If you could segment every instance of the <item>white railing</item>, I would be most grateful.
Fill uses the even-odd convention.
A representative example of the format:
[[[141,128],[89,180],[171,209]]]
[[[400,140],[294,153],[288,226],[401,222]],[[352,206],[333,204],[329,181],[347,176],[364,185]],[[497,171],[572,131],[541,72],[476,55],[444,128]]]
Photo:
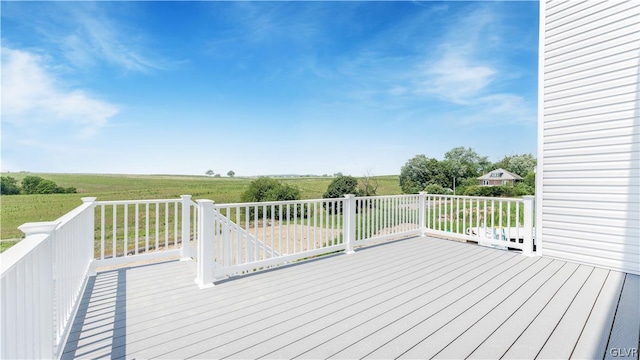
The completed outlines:
[[[84,204],[53,222],[28,223],[19,227],[26,235],[25,239],[1,254],[2,318],[1,359],[14,359],[57,358],[63,346],[89,275],[93,258],[94,214],[95,198],[83,198]]]
[[[503,198],[439,195],[427,194],[426,199],[426,213],[425,232],[430,235],[477,242],[482,245],[505,249],[512,248],[522,250],[523,254],[531,255],[533,251],[534,231],[533,214],[534,196],[527,196],[520,198]]]
[[[354,246],[362,246],[370,243],[419,235],[423,235],[425,214],[425,194],[412,195],[360,197],[346,194],[344,198],[295,201],[230,204],[217,205],[209,200],[199,200],[199,225],[198,276],[196,280],[200,287],[211,286],[214,281],[233,275],[249,272],[338,251],[353,252]]]
[[[228,204],[217,205],[207,200],[199,200],[200,212],[199,231],[203,231],[203,235],[199,241],[202,257],[198,257],[199,265],[204,266],[214,260],[207,270],[201,270],[200,285],[209,283],[212,275],[217,278],[281,264],[304,258],[344,249],[342,234],[344,215],[343,217],[345,198],[334,199]]]
[[[139,200],[111,201],[98,201],[96,209],[97,224],[96,245],[96,266],[109,265],[146,259],[179,256],[186,259],[191,257],[192,239],[196,239],[195,224],[196,204],[190,199],[191,195],[184,195],[179,199]]]
[[[338,199],[329,199],[216,205],[211,200],[198,200],[199,223],[198,275],[196,281],[200,287],[212,286],[214,281],[233,275],[259,270],[319,255],[340,251],[353,252],[353,247],[381,241],[419,235],[430,235],[477,242],[484,245],[505,249],[520,249],[524,255],[533,255],[533,197],[515,198],[492,198],[421,194],[411,195],[359,197],[350,194]]]
[[[370,242],[392,239],[397,239],[403,237],[421,235],[420,216],[421,215],[420,200],[421,195],[414,195],[382,196],[358,197],[356,199],[355,231],[356,229],[355,242],[358,245]]]
[[[269,255],[272,257],[276,257],[280,256],[280,253],[254,236],[249,231],[232,221],[228,218],[220,214],[219,210],[214,210],[214,218],[216,228],[221,229],[221,235],[230,239],[234,239],[237,244],[246,248],[246,254],[247,262],[254,258],[259,259],[265,258]],[[242,251],[236,251],[236,257],[242,257]],[[215,252],[218,253],[222,253],[222,248]],[[223,231],[227,231],[227,234],[222,233]],[[227,265],[229,262],[227,259]]]

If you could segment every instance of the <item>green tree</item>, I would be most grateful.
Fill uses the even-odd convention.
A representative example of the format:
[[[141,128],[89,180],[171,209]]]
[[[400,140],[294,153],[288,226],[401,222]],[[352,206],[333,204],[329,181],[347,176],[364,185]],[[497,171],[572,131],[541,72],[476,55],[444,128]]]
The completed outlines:
[[[210,169],[206,171],[205,174],[210,177],[211,177],[216,173],[212,170]]]
[[[250,183],[247,189],[241,194],[241,202],[258,202],[300,200],[300,191],[297,187],[283,183],[275,179],[264,177],[260,177]],[[303,207],[299,205],[294,205],[290,212],[291,217],[299,217],[303,215]],[[258,206],[258,218],[264,216],[263,208]],[[270,205],[267,209],[266,216],[270,218],[272,217]],[[280,214],[277,208],[272,218],[278,219]],[[250,212],[253,217],[255,208],[251,207]]]
[[[231,171],[228,171],[227,176],[232,177],[236,176],[235,175],[235,172],[233,170],[229,170]]]
[[[530,172],[533,172],[535,167],[537,163],[537,159],[531,154],[524,154],[520,155],[515,155],[510,157],[506,170],[510,171],[524,177]]]
[[[17,184],[17,180],[15,178],[7,176],[1,176],[0,188],[2,196],[3,195],[15,195],[20,193],[20,189]]]
[[[37,192],[36,190],[41,181],[46,180],[41,177],[37,176],[26,176],[22,181],[22,187],[23,193],[28,194],[36,194]]]
[[[358,189],[358,180],[351,176],[346,176],[340,175],[333,179],[331,183],[328,185],[327,189],[323,195],[323,198],[340,198],[347,194],[361,195]],[[329,212],[341,213],[343,208],[342,202],[335,207],[329,207]],[[328,204],[324,204],[325,208]]]
[[[327,189],[323,195],[323,198],[338,198],[342,197],[346,194],[356,194],[358,185],[358,180],[351,176],[338,176],[332,180],[332,182],[328,185]]]
[[[40,181],[36,187],[35,192],[37,194],[50,194],[59,193],[63,192],[63,189],[59,188],[56,183],[50,180],[42,179],[44,180]]]
[[[529,171],[524,177],[522,182],[528,186],[534,188],[535,188],[535,174],[533,171]]]
[[[277,201],[297,200],[300,199],[300,193],[299,189],[291,185],[283,183],[277,180],[266,177],[260,177],[250,183],[248,188],[242,193],[241,198],[242,202],[254,202]]]
[[[417,155],[408,161],[401,169],[399,180],[402,189],[404,193],[416,193],[425,189],[428,184],[438,184],[444,187],[449,187],[451,183],[446,165],[436,159],[426,157],[426,155]]]
[[[519,175],[525,177],[528,173],[533,171],[537,163],[537,159],[531,154],[522,154],[518,155],[507,155],[501,160],[497,162],[492,165],[491,170],[495,169],[502,168],[511,172]]]
[[[452,181],[455,176],[457,186],[465,178],[477,177],[486,169],[490,167],[490,163],[487,157],[479,155],[473,148],[455,147],[444,154],[444,161],[449,171]]]

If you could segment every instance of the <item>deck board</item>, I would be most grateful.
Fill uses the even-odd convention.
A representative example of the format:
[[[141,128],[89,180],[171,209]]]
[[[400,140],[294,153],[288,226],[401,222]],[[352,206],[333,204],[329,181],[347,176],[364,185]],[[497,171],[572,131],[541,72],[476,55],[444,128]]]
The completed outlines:
[[[376,323],[380,321],[382,316],[393,317],[392,313],[397,311],[398,303],[393,301],[385,301],[383,296],[373,303],[359,303],[352,305],[350,309],[352,313],[350,317],[346,319],[325,318],[318,328],[309,329],[308,334],[303,334],[293,341],[263,355],[270,357],[283,358],[290,354],[294,354],[312,358],[329,357],[334,349],[348,346],[357,340],[357,335],[379,327]],[[476,252],[469,248],[460,251],[444,260],[434,261],[431,265],[436,269],[421,277],[419,281],[407,284],[405,291],[395,291],[392,295],[396,298],[403,298],[406,304],[419,296],[425,297],[427,293],[445,285],[456,278],[473,269],[487,252]],[[458,265],[460,261],[465,261],[463,266]]]
[[[625,279],[609,340],[608,349],[617,349],[614,351],[607,351],[604,359],[615,359],[627,354],[632,355],[635,348],[635,357],[638,357],[638,349],[640,333],[640,303],[638,300],[640,297],[640,276],[635,276],[627,275]]]
[[[469,244],[430,238],[413,238],[358,250],[355,254],[340,254],[240,277],[218,283],[212,288],[199,290],[193,281],[195,277],[191,263],[175,261],[103,271],[89,281],[62,358],[269,358],[415,358],[471,358],[522,357],[560,357],[596,354],[603,357],[611,328],[621,333],[611,337],[610,344],[627,344],[635,338],[637,344],[640,318],[631,306],[638,301],[638,276],[625,274],[538,257],[531,257]],[[608,332],[598,328],[608,323]]]
[[[580,290],[560,321],[547,340],[537,357],[544,359],[557,358],[568,359],[571,355],[581,333],[575,329],[583,329],[595,303],[597,297],[607,277],[609,270],[595,268],[592,272],[582,288]]]
[[[352,334],[346,333],[342,329],[364,324],[381,315],[393,310],[398,307],[400,302],[419,297],[431,288],[454,278],[456,274],[462,274],[466,269],[454,269],[461,258],[470,258],[467,253],[463,252],[448,258],[446,262],[423,264],[423,267],[433,270],[427,275],[412,269],[410,274],[399,278],[395,276],[389,287],[375,289],[376,293],[366,299],[348,298],[343,309],[338,310],[346,314],[342,316],[325,316],[312,323],[305,323],[303,327],[290,336],[282,337],[283,341],[290,346],[283,348],[278,343],[264,345],[254,351],[246,351],[233,355],[242,358],[252,358],[262,356],[273,357],[276,350],[280,351],[280,356],[285,357],[291,350],[291,346],[300,340],[317,341],[322,338],[317,334],[323,332],[325,336],[339,334],[339,336],[348,341],[353,340]],[[318,357],[311,354],[304,354],[305,357]],[[332,347],[337,346],[331,341]],[[308,348],[308,342],[303,348]]]
[[[578,268],[577,264],[563,264],[563,266],[535,293],[527,300],[496,329],[486,329],[479,325],[474,326],[473,338],[464,337],[465,339],[478,344],[469,356],[472,359],[478,359],[501,358],[517,340],[542,309],[565,284]],[[482,336],[485,330],[491,331],[488,336]]]
[[[609,271],[606,279],[599,293],[586,324],[576,345],[571,357],[577,359],[587,359],[602,358],[606,351],[606,347],[609,339],[608,333],[610,332],[615,315],[615,313],[625,277],[624,273],[613,271]]]
[[[574,301],[577,294],[593,271],[594,268],[586,266],[580,266],[568,280],[564,285],[544,307],[526,329],[512,345],[502,358],[507,359],[534,359],[538,354],[568,309]]]
[[[403,357],[414,358],[422,357],[429,358],[435,357],[446,358],[463,358],[471,354],[472,350],[468,343],[453,343],[464,333],[479,323],[482,323],[475,329],[479,329],[484,333],[490,328],[496,329],[498,320],[504,320],[506,316],[515,312],[521,303],[525,301],[563,265],[559,262],[555,261],[537,262],[543,269],[533,268],[534,272],[522,272],[510,282],[499,288],[494,293],[478,302],[437,330],[426,332],[423,340],[403,355]],[[493,327],[487,321],[493,321]],[[456,353],[450,352],[456,349]]]

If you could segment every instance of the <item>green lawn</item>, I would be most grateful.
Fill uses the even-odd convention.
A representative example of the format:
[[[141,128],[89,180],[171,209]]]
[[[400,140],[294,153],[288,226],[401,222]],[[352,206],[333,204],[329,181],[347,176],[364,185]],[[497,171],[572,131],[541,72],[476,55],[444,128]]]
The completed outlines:
[[[25,195],[1,196],[0,201],[0,239],[15,239],[23,237],[23,233],[16,228],[20,225],[29,222],[54,220],[81,204],[81,197],[95,197],[99,200],[174,199],[183,194],[192,195],[193,199],[210,199],[218,203],[239,203],[241,194],[253,178],[211,178],[204,176],[149,175],[117,175],[71,174],[3,173],[4,176],[11,176],[19,180],[29,175],[39,176],[53,181],[62,187],[76,187],[78,194]],[[293,178],[279,179],[300,188],[302,199],[320,198],[333,178],[319,177],[317,178]],[[388,195],[401,194],[397,175],[376,177],[379,195]],[[1,249],[9,246],[5,242]]]

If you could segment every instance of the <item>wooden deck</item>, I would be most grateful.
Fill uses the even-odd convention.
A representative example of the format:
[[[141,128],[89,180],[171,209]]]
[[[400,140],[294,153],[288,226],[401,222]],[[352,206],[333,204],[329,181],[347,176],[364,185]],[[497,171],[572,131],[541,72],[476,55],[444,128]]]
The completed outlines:
[[[598,268],[486,248],[470,244],[430,238],[414,238],[362,249],[351,255],[341,254],[233,279],[204,290],[197,289],[191,263],[175,261],[101,272],[90,281],[64,352],[63,358],[260,358],[288,359],[293,358],[378,358],[483,358],[608,358],[616,354],[623,358],[638,358],[637,350],[640,339],[640,277]]]

